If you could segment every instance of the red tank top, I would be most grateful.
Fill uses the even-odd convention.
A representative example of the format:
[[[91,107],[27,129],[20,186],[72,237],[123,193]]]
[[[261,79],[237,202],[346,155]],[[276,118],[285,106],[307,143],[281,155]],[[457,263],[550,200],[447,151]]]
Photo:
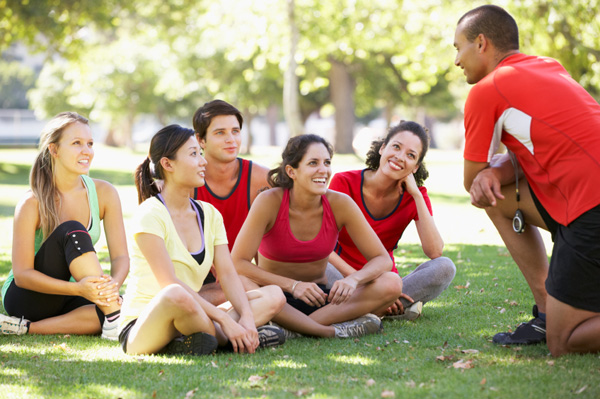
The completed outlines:
[[[208,184],[201,187],[197,187],[194,191],[194,199],[204,201],[209,203],[216,207],[223,217],[224,224],[226,229],[229,249],[232,250],[236,238],[248,214],[251,205],[250,196],[250,192],[252,161],[237,158],[239,163],[239,170],[238,179],[232,190],[227,196],[223,197],[218,196],[212,192]]]
[[[307,241],[298,240],[293,234],[291,230],[289,218],[289,189],[285,189],[282,200],[275,223],[271,229],[263,236],[259,248],[259,253],[266,258],[274,261],[299,263],[312,262],[326,258],[332,253],[338,239],[338,231],[336,221],[333,212],[325,195],[321,196],[322,200],[323,212],[322,225],[320,231],[314,239]]]

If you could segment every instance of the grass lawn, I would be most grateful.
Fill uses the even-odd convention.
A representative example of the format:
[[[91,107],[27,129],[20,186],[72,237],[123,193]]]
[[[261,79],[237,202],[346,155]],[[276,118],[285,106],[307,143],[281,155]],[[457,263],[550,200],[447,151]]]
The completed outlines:
[[[443,398],[600,397],[600,355],[550,357],[545,345],[529,347],[498,347],[490,342],[494,333],[508,330],[529,319],[533,300],[525,281],[482,212],[471,207],[462,187],[462,165],[459,153],[432,152],[427,156],[431,177],[427,182],[438,225],[446,243],[445,255],[453,259],[458,267],[455,280],[441,297],[425,306],[423,316],[415,322],[384,322],[384,333],[353,340],[303,338],[289,341],[283,346],[249,356],[225,353],[204,357],[125,356],[117,344],[94,337],[62,336],[0,336],[0,398],[15,398],[289,398],[377,398],[381,397],[410,398],[434,397]],[[11,229],[14,206],[27,188],[27,175],[35,150],[0,150],[0,285],[10,270]],[[137,203],[130,172],[145,154],[99,146],[91,175],[113,182],[119,190],[126,220],[130,217]],[[407,230],[396,253],[401,274],[406,274],[425,259],[414,230]],[[336,156],[333,161],[335,171],[361,167],[353,156]],[[279,148],[254,156],[259,163],[274,167]],[[101,242],[98,247],[101,258],[107,259],[106,247]]]

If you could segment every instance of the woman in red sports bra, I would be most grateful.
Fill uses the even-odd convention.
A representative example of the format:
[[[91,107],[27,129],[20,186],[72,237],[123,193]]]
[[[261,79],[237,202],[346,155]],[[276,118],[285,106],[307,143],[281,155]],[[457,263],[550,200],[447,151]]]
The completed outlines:
[[[292,332],[313,336],[347,338],[381,331],[380,317],[391,306],[401,293],[402,283],[398,275],[391,272],[392,262],[381,242],[366,221],[357,205],[347,195],[328,190],[327,185],[331,175],[332,146],[325,140],[317,135],[303,135],[290,139],[283,153],[281,166],[269,172],[269,183],[274,188],[260,194],[256,199],[234,245],[232,256],[238,272],[262,286],[274,284],[282,288],[287,300],[283,310],[273,320],[287,330],[287,338],[298,336]],[[350,235],[357,238],[358,246],[367,262],[361,270],[334,283],[330,290],[325,287],[326,281],[325,272],[329,257],[335,246],[339,232],[344,227]],[[251,262],[258,251],[258,267]]]

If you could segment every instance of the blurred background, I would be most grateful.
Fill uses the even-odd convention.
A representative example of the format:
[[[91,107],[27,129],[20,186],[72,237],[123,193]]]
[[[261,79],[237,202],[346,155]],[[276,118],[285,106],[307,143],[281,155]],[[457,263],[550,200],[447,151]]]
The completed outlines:
[[[364,153],[372,137],[381,135],[389,125],[401,119],[413,119],[427,126],[432,134],[432,147],[444,150],[461,149],[463,135],[462,110],[469,88],[460,69],[454,66],[454,30],[458,19],[468,10],[485,2],[430,0],[222,0],[218,1],[158,0],[0,0],[0,146],[35,145],[45,120],[62,111],[72,109],[92,119],[95,139],[110,146],[136,148],[165,124],[178,123],[190,127],[193,112],[204,103],[218,97],[235,105],[244,113],[244,153],[284,144],[289,136],[309,132],[323,135],[335,144],[336,153]],[[508,9],[520,27],[522,52],[556,58],[596,99],[600,98],[600,21],[598,0],[510,0],[493,2]]]

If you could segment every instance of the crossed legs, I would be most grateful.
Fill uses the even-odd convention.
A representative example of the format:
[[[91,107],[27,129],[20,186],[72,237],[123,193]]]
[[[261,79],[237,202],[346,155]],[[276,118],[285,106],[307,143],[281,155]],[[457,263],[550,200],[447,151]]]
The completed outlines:
[[[150,302],[142,312],[130,332],[127,344],[127,353],[134,354],[146,354],[158,352],[173,339],[181,335],[190,335],[197,332],[204,332],[215,336],[222,343],[225,338],[219,326],[210,319],[195,298],[185,289],[177,284],[172,284],[163,288]],[[269,286],[247,292],[248,299],[255,318],[256,325],[259,326],[265,323],[281,310],[284,300],[283,295],[278,287]],[[240,318],[228,302],[219,306],[235,320]]]

